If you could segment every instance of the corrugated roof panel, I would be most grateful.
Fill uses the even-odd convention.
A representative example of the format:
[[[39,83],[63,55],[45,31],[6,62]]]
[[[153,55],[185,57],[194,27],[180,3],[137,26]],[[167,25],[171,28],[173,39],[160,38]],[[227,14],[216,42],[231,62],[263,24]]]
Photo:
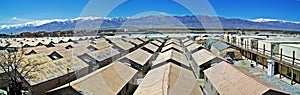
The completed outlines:
[[[215,43],[213,45],[211,45],[217,49],[217,50],[221,51],[226,49],[230,47],[231,46],[223,42],[219,41]]]
[[[207,77],[210,82],[218,92],[219,94],[224,95],[240,94],[247,95],[261,95],[265,93],[270,89],[271,89],[285,93],[287,93],[279,88],[262,80],[246,71],[241,70],[241,68],[237,67],[225,62],[222,62],[204,71],[205,76]]]
[[[168,63],[168,64],[162,66],[154,69],[150,70],[136,90],[134,94],[135,95],[172,95],[176,94],[181,95],[202,95],[201,91],[199,86],[194,86],[198,84],[192,72],[188,70],[182,68],[172,63]]]

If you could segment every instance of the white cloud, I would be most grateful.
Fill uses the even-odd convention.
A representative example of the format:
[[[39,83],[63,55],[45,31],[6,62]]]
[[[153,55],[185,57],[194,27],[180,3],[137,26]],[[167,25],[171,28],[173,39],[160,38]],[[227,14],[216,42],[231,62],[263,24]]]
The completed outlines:
[[[13,17],[12,20],[16,20],[17,18],[18,17]]]
[[[13,17],[11,20],[18,23],[22,23],[32,21],[34,20],[23,18]]]

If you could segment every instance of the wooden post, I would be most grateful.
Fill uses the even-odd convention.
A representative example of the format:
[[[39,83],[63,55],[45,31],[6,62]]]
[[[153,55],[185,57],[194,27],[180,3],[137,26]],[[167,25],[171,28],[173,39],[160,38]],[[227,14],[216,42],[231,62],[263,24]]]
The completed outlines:
[[[273,48],[271,48],[271,59],[273,55]]]
[[[293,56],[292,67],[291,65],[292,69],[291,80],[291,85],[293,85],[294,75],[294,69],[293,69],[295,61],[295,51],[293,51]]]
[[[258,44],[256,47],[256,51],[259,52],[258,49]]]
[[[248,48],[248,42],[247,39],[245,43],[246,43],[245,46],[247,50]]]
[[[70,84],[71,80],[70,82],[70,77],[69,72],[70,70],[71,69],[67,68],[68,80],[67,78],[68,82],[68,85],[71,86]]]
[[[260,55],[255,54],[256,56],[256,60],[255,58],[256,64],[257,67],[258,65],[258,56]]]
[[[252,52],[248,52],[250,53],[250,61],[252,64]]]
[[[280,60],[279,64],[280,68],[279,68],[280,70],[279,75],[280,73],[279,78],[281,78],[282,66],[282,49],[281,47],[280,54]]]
[[[291,85],[293,85],[293,79],[294,79],[294,69],[292,68],[292,73],[291,73]],[[292,66],[293,67],[293,66]]]
[[[262,55],[262,59],[261,57],[262,61],[263,70],[265,66],[264,65],[265,60],[264,62],[265,59]]]
[[[281,47],[280,54],[280,62],[282,62],[282,53],[283,49]]]
[[[294,67],[295,59],[295,51],[293,51],[293,61],[292,62]]]
[[[245,48],[244,46],[245,51],[246,49],[246,40],[244,43]]]
[[[263,55],[265,55],[265,43],[263,46]]]
[[[249,48],[250,44],[249,46],[249,41],[247,39],[247,46],[246,44],[247,48]]]
[[[250,44],[251,51],[252,49],[253,51],[253,44],[250,39],[251,46]]]

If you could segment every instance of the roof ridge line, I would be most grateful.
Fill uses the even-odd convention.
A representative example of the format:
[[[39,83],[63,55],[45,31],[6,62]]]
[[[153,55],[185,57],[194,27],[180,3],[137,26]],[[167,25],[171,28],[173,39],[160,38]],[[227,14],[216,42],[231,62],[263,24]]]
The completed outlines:
[[[165,64],[170,66],[167,66],[165,70],[164,69],[163,79],[162,88],[167,90],[163,90],[163,95],[169,95],[168,91],[169,93],[169,77],[170,73],[169,75],[171,66],[170,64]]]

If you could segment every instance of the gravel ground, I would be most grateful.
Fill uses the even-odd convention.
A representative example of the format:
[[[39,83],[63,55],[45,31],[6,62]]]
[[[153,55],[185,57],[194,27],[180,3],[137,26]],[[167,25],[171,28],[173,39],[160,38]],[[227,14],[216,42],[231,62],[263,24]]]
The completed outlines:
[[[261,78],[272,84],[273,84],[282,89],[285,91],[286,91],[292,94],[293,95],[300,95],[300,88],[295,87],[284,81],[279,79],[280,78],[272,77],[268,76],[267,73],[267,72],[260,68],[256,67],[254,67],[254,68],[250,66],[251,63],[249,61],[245,60],[240,60],[242,61],[238,61],[234,62],[234,65],[238,66],[245,69],[251,73],[259,77],[260,78]]]
[[[300,95],[300,89],[290,85],[290,84],[283,81],[277,78],[268,76],[269,75],[261,75],[263,76],[258,76],[261,78],[265,80],[270,83],[271,83],[284,90],[294,95]]]

